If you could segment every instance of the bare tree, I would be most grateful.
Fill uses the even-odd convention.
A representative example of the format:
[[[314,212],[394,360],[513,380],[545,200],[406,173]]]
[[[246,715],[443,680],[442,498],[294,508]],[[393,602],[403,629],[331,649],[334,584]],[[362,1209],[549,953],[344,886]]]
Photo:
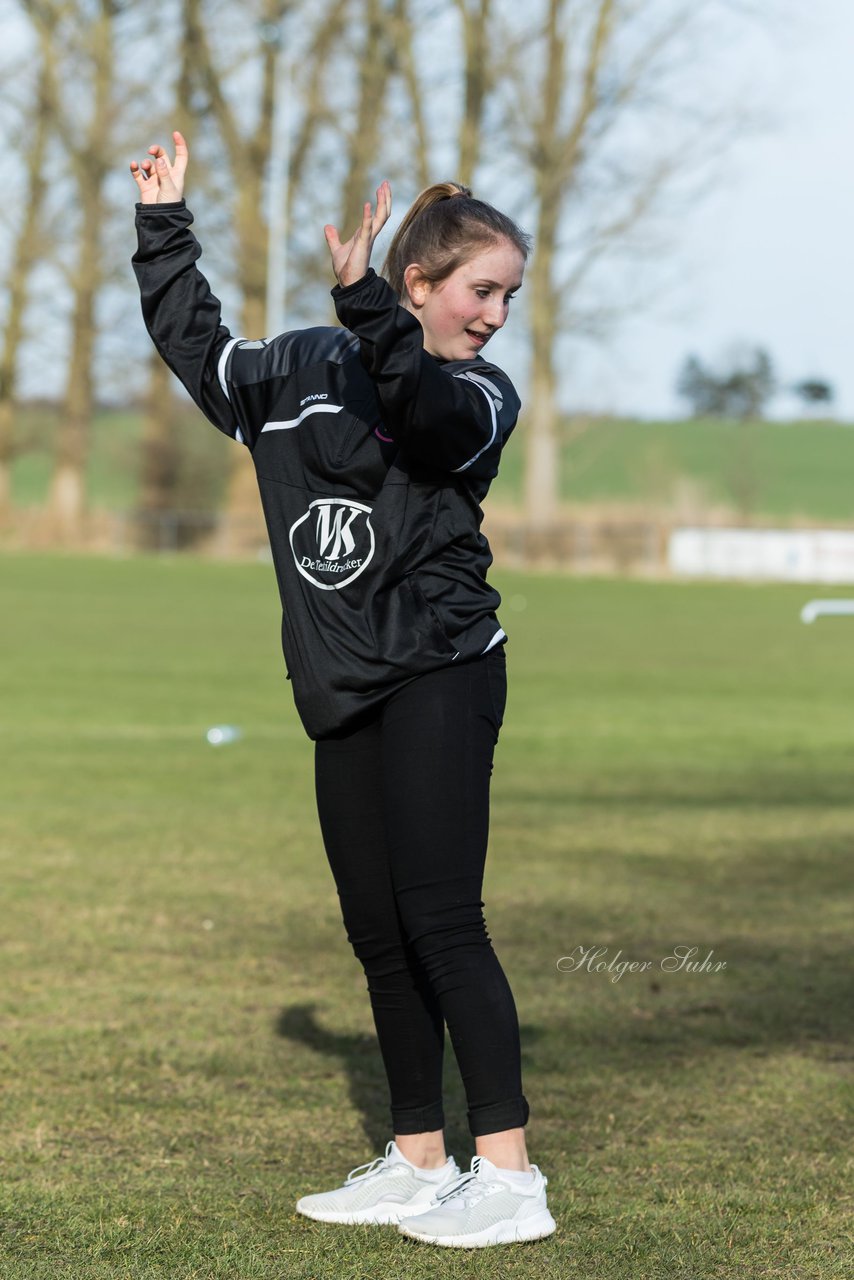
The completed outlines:
[[[66,256],[65,273],[72,297],[71,344],[47,507],[48,522],[64,537],[78,537],[85,505],[85,473],[94,400],[93,359],[95,340],[95,300],[104,277],[105,263],[101,249],[105,218],[104,185],[112,159],[110,151],[111,131],[115,118],[115,20],[120,0],[22,0],[35,32],[45,70],[44,95],[74,181],[74,204],[77,214],[74,249]],[[81,93],[80,75],[66,77],[62,72],[69,66],[86,66],[88,92]]]
[[[726,138],[731,142],[739,119],[728,92],[709,99],[706,82],[690,74],[692,43],[711,39],[709,21],[739,6],[718,0],[543,0],[542,26],[510,96],[507,127],[526,166],[536,212],[535,251],[525,292],[530,300],[531,369],[525,474],[525,510],[530,526],[546,527],[555,521],[559,501],[558,400],[559,346],[566,334],[601,331],[626,310],[627,298],[609,300],[605,275],[596,269],[633,254],[635,263],[649,250],[649,229],[685,188],[689,177],[701,172]],[[590,303],[594,283],[602,293]]]
[[[385,124],[384,109],[388,83],[396,61],[392,38],[400,30],[400,1],[392,0],[390,5],[382,0],[361,0],[362,45],[356,66],[358,79],[357,102],[346,142],[347,170],[344,185],[341,225],[347,235],[359,223],[369,184],[369,173],[381,153],[381,127]]]
[[[157,548],[160,544],[159,518],[175,504],[181,453],[181,442],[176,433],[176,407],[173,376],[157,352],[153,348],[149,355],[149,375],[144,407],[140,453],[139,520],[137,524],[137,543],[143,549]],[[194,92],[194,65],[198,32],[198,14],[194,7],[184,3],[181,10],[183,25],[180,43],[180,64],[176,85],[174,118],[180,117],[181,130],[192,151],[198,124],[201,101]]]
[[[471,187],[480,153],[484,113],[487,100],[493,85],[497,61],[491,48],[489,38],[492,13],[492,0],[455,0],[462,26],[464,65],[463,71],[464,83],[463,105],[459,131],[459,158],[457,170],[459,181]]]
[[[156,351],[149,356],[149,373],[143,415],[141,442],[141,468],[136,541],[141,550],[154,549],[160,546],[159,518],[173,507],[180,454],[180,445],[176,433],[176,410],[172,373]]]
[[[425,95],[414,46],[416,23],[408,0],[398,0],[394,15],[393,41],[399,71],[406,90],[407,100],[411,111],[414,140],[410,155],[418,187],[422,189],[430,184],[430,147],[425,112]]]
[[[330,109],[325,81],[340,34],[346,22],[349,0],[334,0],[324,16],[324,20],[318,23],[302,64],[304,75],[302,90],[303,109],[291,146],[288,189],[288,224],[293,226],[293,216],[296,200],[302,189],[315,138],[320,129],[334,124],[334,115]]]
[[[279,67],[278,51],[288,14],[307,11],[295,0],[262,0],[255,16],[254,35],[243,40],[240,56],[227,64],[212,46],[202,0],[183,0],[185,38],[192,52],[191,61],[195,82],[205,95],[223,143],[236,197],[232,213],[235,245],[235,273],[242,299],[239,329],[246,337],[261,337],[265,334],[268,240],[269,229],[265,214],[264,189],[273,139],[276,73]],[[341,31],[342,0],[331,0],[329,8],[314,15],[315,33],[305,58],[308,65],[308,100],[302,114],[291,166],[291,193],[302,174],[316,131],[326,118],[320,88],[322,72]],[[236,526],[246,528],[252,537],[261,523],[261,510],[251,461],[243,451],[235,451],[228,501],[228,515]],[[245,111],[245,101],[237,100],[226,91],[233,76],[245,73],[247,60],[257,68],[257,92],[252,112]],[[246,28],[246,14],[241,12],[241,21]]]
[[[39,63],[34,99],[27,112],[32,125],[26,132],[28,143],[22,157],[25,168],[25,185],[23,211],[13,242],[7,282],[8,308],[0,355],[0,521],[8,519],[11,507],[11,470],[14,453],[14,419],[19,353],[24,331],[23,326],[31,275],[37,260],[40,242],[39,227],[46,186],[44,166],[51,123],[51,106],[47,71],[43,60]]]

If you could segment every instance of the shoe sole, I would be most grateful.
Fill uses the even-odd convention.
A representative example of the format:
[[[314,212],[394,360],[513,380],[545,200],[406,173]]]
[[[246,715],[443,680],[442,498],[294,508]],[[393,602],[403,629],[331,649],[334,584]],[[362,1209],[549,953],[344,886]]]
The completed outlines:
[[[544,1238],[552,1234],[556,1229],[556,1224],[550,1212],[546,1209],[529,1219],[517,1222],[510,1222],[487,1228],[479,1232],[460,1236],[442,1236],[419,1232],[402,1225],[398,1228],[400,1233],[420,1241],[444,1247],[477,1248],[503,1244],[519,1243]]]
[[[380,1204],[348,1212],[318,1209],[311,1207],[304,1207],[301,1202],[297,1202],[296,1208],[299,1213],[317,1221],[347,1225],[371,1224],[376,1225],[397,1225],[403,1218],[415,1217],[433,1207],[429,1202],[421,1205]]]

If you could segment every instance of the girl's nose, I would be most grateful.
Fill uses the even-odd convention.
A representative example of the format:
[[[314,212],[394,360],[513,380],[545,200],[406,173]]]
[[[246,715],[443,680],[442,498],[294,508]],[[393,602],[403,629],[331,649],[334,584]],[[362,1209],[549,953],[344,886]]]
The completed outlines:
[[[502,327],[506,318],[506,310],[502,300],[497,299],[490,299],[483,313],[483,318],[485,322],[495,329]]]

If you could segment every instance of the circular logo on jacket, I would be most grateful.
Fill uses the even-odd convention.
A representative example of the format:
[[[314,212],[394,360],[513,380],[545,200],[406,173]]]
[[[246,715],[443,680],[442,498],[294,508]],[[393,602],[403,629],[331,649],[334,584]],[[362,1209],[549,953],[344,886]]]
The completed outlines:
[[[337,590],[353,581],[366,568],[374,553],[375,541],[370,519],[372,508],[350,499],[320,498],[311,503],[306,513],[293,524],[290,530],[290,543],[296,566],[300,573],[315,586],[327,590]]]

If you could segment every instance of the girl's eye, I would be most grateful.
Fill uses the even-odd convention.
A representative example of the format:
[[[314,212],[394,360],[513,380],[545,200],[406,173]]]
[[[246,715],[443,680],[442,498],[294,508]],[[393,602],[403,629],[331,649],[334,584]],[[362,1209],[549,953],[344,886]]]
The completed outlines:
[[[515,299],[517,295],[514,292],[505,296],[505,302],[509,302]]]
[[[490,295],[490,290],[483,288],[479,288],[475,290],[478,297],[484,299],[488,298]]]

